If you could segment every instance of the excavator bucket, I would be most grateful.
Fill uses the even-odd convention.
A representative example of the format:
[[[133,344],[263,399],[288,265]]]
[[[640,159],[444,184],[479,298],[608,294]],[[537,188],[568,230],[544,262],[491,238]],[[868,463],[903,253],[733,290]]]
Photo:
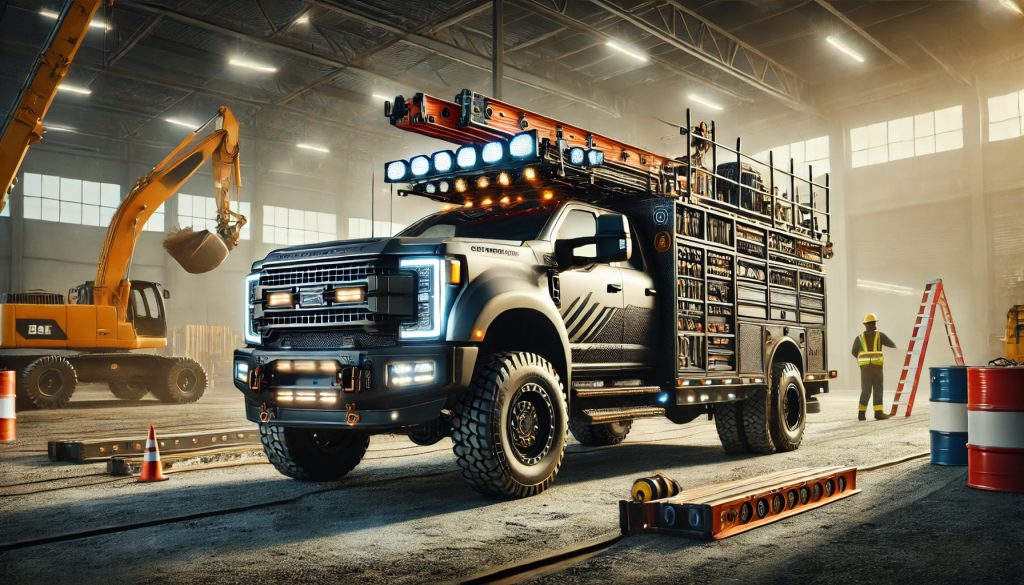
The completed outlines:
[[[212,271],[222,264],[229,254],[229,249],[221,237],[207,230],[196,232],[189,228],[184,228],[168,235],[164,241],[164,246],[168,253],[189,273],[198,274]]]

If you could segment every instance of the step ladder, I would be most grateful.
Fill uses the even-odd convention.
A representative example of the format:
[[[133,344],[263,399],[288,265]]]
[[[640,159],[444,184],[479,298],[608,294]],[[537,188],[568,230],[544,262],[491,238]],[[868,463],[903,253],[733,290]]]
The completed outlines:
[[[941,312],[941,316],[944,322],[947,337],[956,365],[965,365],[962,350],[941,279],[937,279],[926,284],[913,329],[901,374],[889,416],[896,416],[900,406],[906,406],[905,417],[911,415],[932,328],[937,307]],[[913,377],[909,394],[905,401],[901,401],[907,382]]]

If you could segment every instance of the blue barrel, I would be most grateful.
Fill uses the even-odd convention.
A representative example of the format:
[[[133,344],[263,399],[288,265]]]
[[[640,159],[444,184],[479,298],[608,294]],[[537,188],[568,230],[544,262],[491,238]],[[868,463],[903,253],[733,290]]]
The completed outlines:
[[[966,466],[968,458],[967,441],[968,437],[967,428],[967,366],[962,366],[930,367],[931,392],[930,412],[931,462],[938,465]]]

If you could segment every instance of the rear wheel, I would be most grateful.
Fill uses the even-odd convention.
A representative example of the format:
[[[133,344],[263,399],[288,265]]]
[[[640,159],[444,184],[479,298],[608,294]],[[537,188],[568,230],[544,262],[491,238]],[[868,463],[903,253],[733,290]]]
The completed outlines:
[[[553,483],[563,459],[567,437],[567,411],[559,377],[550,363],[539,355],[525,352],[497,353],[480,369],[462,400],[455,408],[452,431],[455,454],[464,479],[475,489],[484,494],[508,498],[522,498],[540,493]]]
[[[740,454],[750,452],[744,440],[742,433],[743,421],[741,411],[743,402],[731,402],[715,405],[714,418],[717,432],[724,450],[729,454]]]
[[[584,446],[606,446],[619,444],[625,439],[631,429],[632,421],[624,421],[600,424],[591,424],[574,417],[569,420],[569,429],[575,439]]]
[[[340,479],[358,465],[368,448],[370,437],[365,432],[349,430],[289,428],[266,424],[260,424],[260,438],[266,455],[275,468],[284,475],[295,479],[315,481],[327,481]]]
[[[149,388],[147,384],[142,382],[125,380],[109,381],[108,386],[114,396],[120,399],[131,401],[139,401],[149,393]]]
[[[806,425],[807,404],[806,395],[799,370],[793,363],[779,363],[773,367],[772,388],[772,414],[770,424],[770,429],[773,442],[778,451],[794,451],[800,446]]]
[[[739,406],[741,417],[742,432],[745,444],[751,452],[761,454],[770,454],[776,452],[776,446],[773,439],[771,429],[771,422],[773,410],[772,400],[773,394],[770,388],[759,388]]]
[[[207,374],[199,363],[189,358],[173,358],[163,371],[162,379],[151,388],[154,395],[163,402],[183,404],[196,402],[201,398],[205,391],[207,384]]]
[[[22,371],[17,390],[17,394],[22,395],[27,403],[36,408],[51,409],[62,408],[67,404],[75,390],[77,383],[76,373],[71,363],[66,359],[60,356],[44,356],[33,361]]]

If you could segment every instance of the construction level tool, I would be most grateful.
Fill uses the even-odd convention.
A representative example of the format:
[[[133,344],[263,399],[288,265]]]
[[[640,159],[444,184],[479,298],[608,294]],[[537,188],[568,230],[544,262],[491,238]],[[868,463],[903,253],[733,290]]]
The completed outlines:
[[[108,460],[115,456],[144,455],[146,440],[137,438],[122,438],[87,440],[52,440],[48,442],[48,451],[49,459],[55,461],[91,462]],[[217,430],[162,436],[158,441],[158,446],[162,453],[195,453],[200,451],[259,444],[259,432],[254,429],[231,429],[229,430]]]
[[[643,502],[620,500],[620,528],[624,534],[640,532],[666,532],[710,540],[719,540],[816,508],[860,492],[856,484],[856,467],[829,467],[825,468],[801,468],[782,471],[754,478],[682,491],[674,497]]]
[[[936,308],[940,310],[945,326],[947,337],[956,365],[965,366],[963,354],[952,316],[941,279],[936,279],[926,284],[913,328],[896,392],[893,400],[890,416],[896,416],[900,406],[906,406],[905,416],[909,417],[912,411],[915,397],[935,316]],[[905,400],[901,400],[907,383],[912,377],[912,381],[909,393]]]

